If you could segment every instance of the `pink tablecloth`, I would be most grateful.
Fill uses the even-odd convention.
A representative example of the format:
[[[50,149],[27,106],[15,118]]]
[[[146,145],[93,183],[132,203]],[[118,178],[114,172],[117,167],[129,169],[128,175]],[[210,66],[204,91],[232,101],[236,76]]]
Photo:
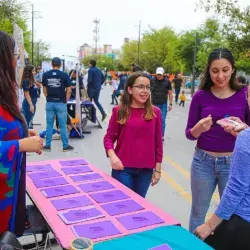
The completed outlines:
[[[88,165],[95,173],[99,173],[104,179],[113,185],[117,189],[121,190],[126,194],[132,199],[141,205],[145,208],[144,212],[147,211],[152,211],[162,219],[164,220],[164,223],[159,224],[138,229],[134,230],[128,230],[115,218],[120,216],[111,217],[105,210],[104,211],[101,207],[95,200],[90,197],[88,193],[84,193],[78,186],[82,182],[75,182],[61,170],[62,167],[59,161],[66,159],[62,159],[58,160],[54,160],[38,162],[32,162],[28,164],[28,166],[37,165],[51,164],[54,170],[58,171],[68,182],[70,184],[77,188],[81,193],[60,197],[49,199],[46,198],[34,184],[31,178],[27,174],[27,186],[26,188],[29,195],[44,217],[51,228],[60,245],[64,248],[68,249],[72,240],[76,238],[75,234],[72,230],[72,225],[66,225],[58,215],[58,212],[55,208],[50,201],[67,197],[73,197],[83,195],[83,194],[90,198],[98,209],[99,209],[105,214],[105,218],[97,219],[77,224],[84,224],[108,220],[111,220],[116,227],[122,232],[122,234],[109,237],[101,238],[93,240],[95,241],[103,241],[108,239],[115,238],[122,236],[155,228],[160,226],[167,225],[175,225],[180,224],[177,220],[172,217],[153,205],[145,199],[144,199],[108,175],[97,168],[90,164]],[[79,159],[79,158],[70,159],[70,160]],[[166,196],[161,198],[166,199]],[[136,212],[130,213],[135,214]]]

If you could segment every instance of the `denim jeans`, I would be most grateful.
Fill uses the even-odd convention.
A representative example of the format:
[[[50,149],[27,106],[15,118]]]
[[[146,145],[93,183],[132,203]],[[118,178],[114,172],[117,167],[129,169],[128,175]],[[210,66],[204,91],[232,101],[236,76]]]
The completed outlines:
[[[99,101],[99,98],[101,89],[94,89],[88,88],[87,91],[88,97],[92,100],[90,101],[94,100],[94,102],[100,111],[103,116],[105,113],[103,108]]]
[[[218,185],[219,193],[220,197],[222,197],[223,191],[227,184],[229,176],[230,165],[231,161],[231,156],[217,157],[208,154],[204,151],[200,149],[196,149],[193,159],[191,169],[191,180],[192,202],[189,229],[192,233],[199,226],[204,223],[205,219],[210,203],[213,194],[217,185]]]
[[[180,88],[176,88],[175,91],[175,102],[178,103],[179,95],[180,95],[180,91],[181,89]]]
[[[59,124],[60,130],[61,139],[63,143],[63,148],[65,148],[68,146],[67,127],[66,125],[67,121],[67,104],[65,103],[59,103],[51,102],[47,102],[46,105],[46,120],[47,124],[46,133],[46,146],[51,147],[52,137],[53,133],[53,129],[55,118],[55,116],[57,116]]]
[[[158,106],[156,107],[160,108],[161,112],[162,120],[162,135],[164,138],[166,125],[166,120],[168,109],[168,104],[167,102],[163,104],[158,104],[154,106]]]
[[[145,169],[135,168],[124,168],[124,170],[116,170],[112,169],[112,177],[120,182],[124,185],[132,190],[144,198],[145,198],[146,195],[151,182],[153,173],[153,169],[149,169],[143,168]]]
[[[22,106],[22,112],[25,118],[27,125],[29,129],[32,129],[33,127],[31,123],[34,117],[36,111],[36,107],[37,99],[32,99],[32,103],[34,107],[34,112],[33,114],[30,110],[30,106],[26,99],[24,99]]]

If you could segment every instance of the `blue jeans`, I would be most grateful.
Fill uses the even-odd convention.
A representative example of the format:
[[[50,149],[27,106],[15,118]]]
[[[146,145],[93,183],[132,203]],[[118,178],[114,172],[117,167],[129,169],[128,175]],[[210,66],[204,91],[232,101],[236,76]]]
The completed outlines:
[[[32,99],[32,103],[34,107],[34,112],[33,114],[30,110],[30,106],[26,99],[24,99],[22,106],[22,112],[25,118],[27,125],[29,129],[32,129],[33,127],[31,124],[32,121],[34,117],[36,111],[36,107],[37,99]]]
[[[87,91],[88,97],[92,100],[90,101],[94,100],[94,102],[100,111],[103,116],[105,113],[103,108],[99,101],[99,98],[101,89],[96,89],[88,88]]]
[[[181,89],[180,88],[176,88],[175,91],[175,102],[178,103],[179,95],[180,95],[180,91]]]
[[[161,112],[162,120],[162,135],[164,138],[166,125],[166,120],[168,109],[168,104],[167,102],[163,104],[158,104],[154,106],[158,106],[156,107],[160,108]]]
[[[142,196],[144,199],[146,195],[151,182],[153,173],[153,169],[149,169],[143,168],[145,169],[135,168],[124,168],[124,170],[116,170],[112,169],[112,177],[141,196]]]
[[[46,133],[46,146],[51,147],[52,137],[53,133],[53,129],[55,118],[55,116],[57,116],[59,124],[60,129],[60,133],[61,139],[63,143],[63,148],[65,148],[68,146],[67,127],[67,105],[68,104],[64,103],[47,102],[46,105],[46,120],[47,124]]]
[[[218,185],[219,193],[220,197],[222,197],[223,191],[227,184],[229,177],[229,173],[231,161],[231,156],[218,157],[212,156],[208,154],[204,151],[200,149],[196,149],[193,160],[191,168],[191,180],[192,202],[189,229],[192,233],[199,226],[204,223],[205,219],[210,203],[213,194],[217,185]]]

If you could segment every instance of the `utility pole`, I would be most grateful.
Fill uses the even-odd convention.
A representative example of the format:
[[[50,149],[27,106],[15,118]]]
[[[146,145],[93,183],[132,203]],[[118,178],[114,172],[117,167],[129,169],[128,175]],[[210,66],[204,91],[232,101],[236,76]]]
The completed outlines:
[[[196,71],[196,60],[197,48],[198,38],[198,34],[196,31],[195,42],[194,52],[193,59],[193,70],[192,74],[193,76],[191,90],[191,96],[193,96],[195,91],[195,87]]]
[[[32,4],[32,65],[34,65],[34,4]]]
[[[94,36],[95,50],[95,55],[97,55],[99,36],[99,28],[100,20],[98,20],[97,18],[93,20],[93,22],[95,25],[95,29],[93,31]]]
[[[137,63],[139,66],[140,60],[140,50],[141,36],[141,19],[139,22],[139,29],[138,44],[138,54]]]

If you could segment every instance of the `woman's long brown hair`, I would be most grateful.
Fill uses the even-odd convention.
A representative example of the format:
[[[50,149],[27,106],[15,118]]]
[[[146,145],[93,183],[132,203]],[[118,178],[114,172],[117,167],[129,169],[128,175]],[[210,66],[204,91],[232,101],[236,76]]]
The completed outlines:
[[[24,120],[19,107],[18,104],[17,89],[18,87],[16,83],[16,77],[14,63],[14,54],[15,44],[14,39],[7,34],[0,30],[0,105],[10,114],[15,118],[22,121]]]
[[[131,108],[132,96],[129,92],[128,89],[129,86],[131,89],[135,82],[138,77],[143,77],[148,78],[147,74],[144,73],[140,71],[139,71],[130,75],[128,79],[126,85],[125,83],[125,88],[120,100],[120,104],[118,112],[118,123],[122,124],[123,125],[126,123],[129,117],[131,112]],[[151,95],[146,102],[144,106],[145,110],[144,119],[147,120],[151,120],[155,114],[154,113],[153,106],[151,100]]]
[[[36,68],[32,65],[26,65],[24,69],[22,80],[20,86],[21,89],[23,85],[23,81],[26,80],[29,82],[29,86],[32,86],[33,85],[35,81],[33,73],[33,69],[34,69]]]

